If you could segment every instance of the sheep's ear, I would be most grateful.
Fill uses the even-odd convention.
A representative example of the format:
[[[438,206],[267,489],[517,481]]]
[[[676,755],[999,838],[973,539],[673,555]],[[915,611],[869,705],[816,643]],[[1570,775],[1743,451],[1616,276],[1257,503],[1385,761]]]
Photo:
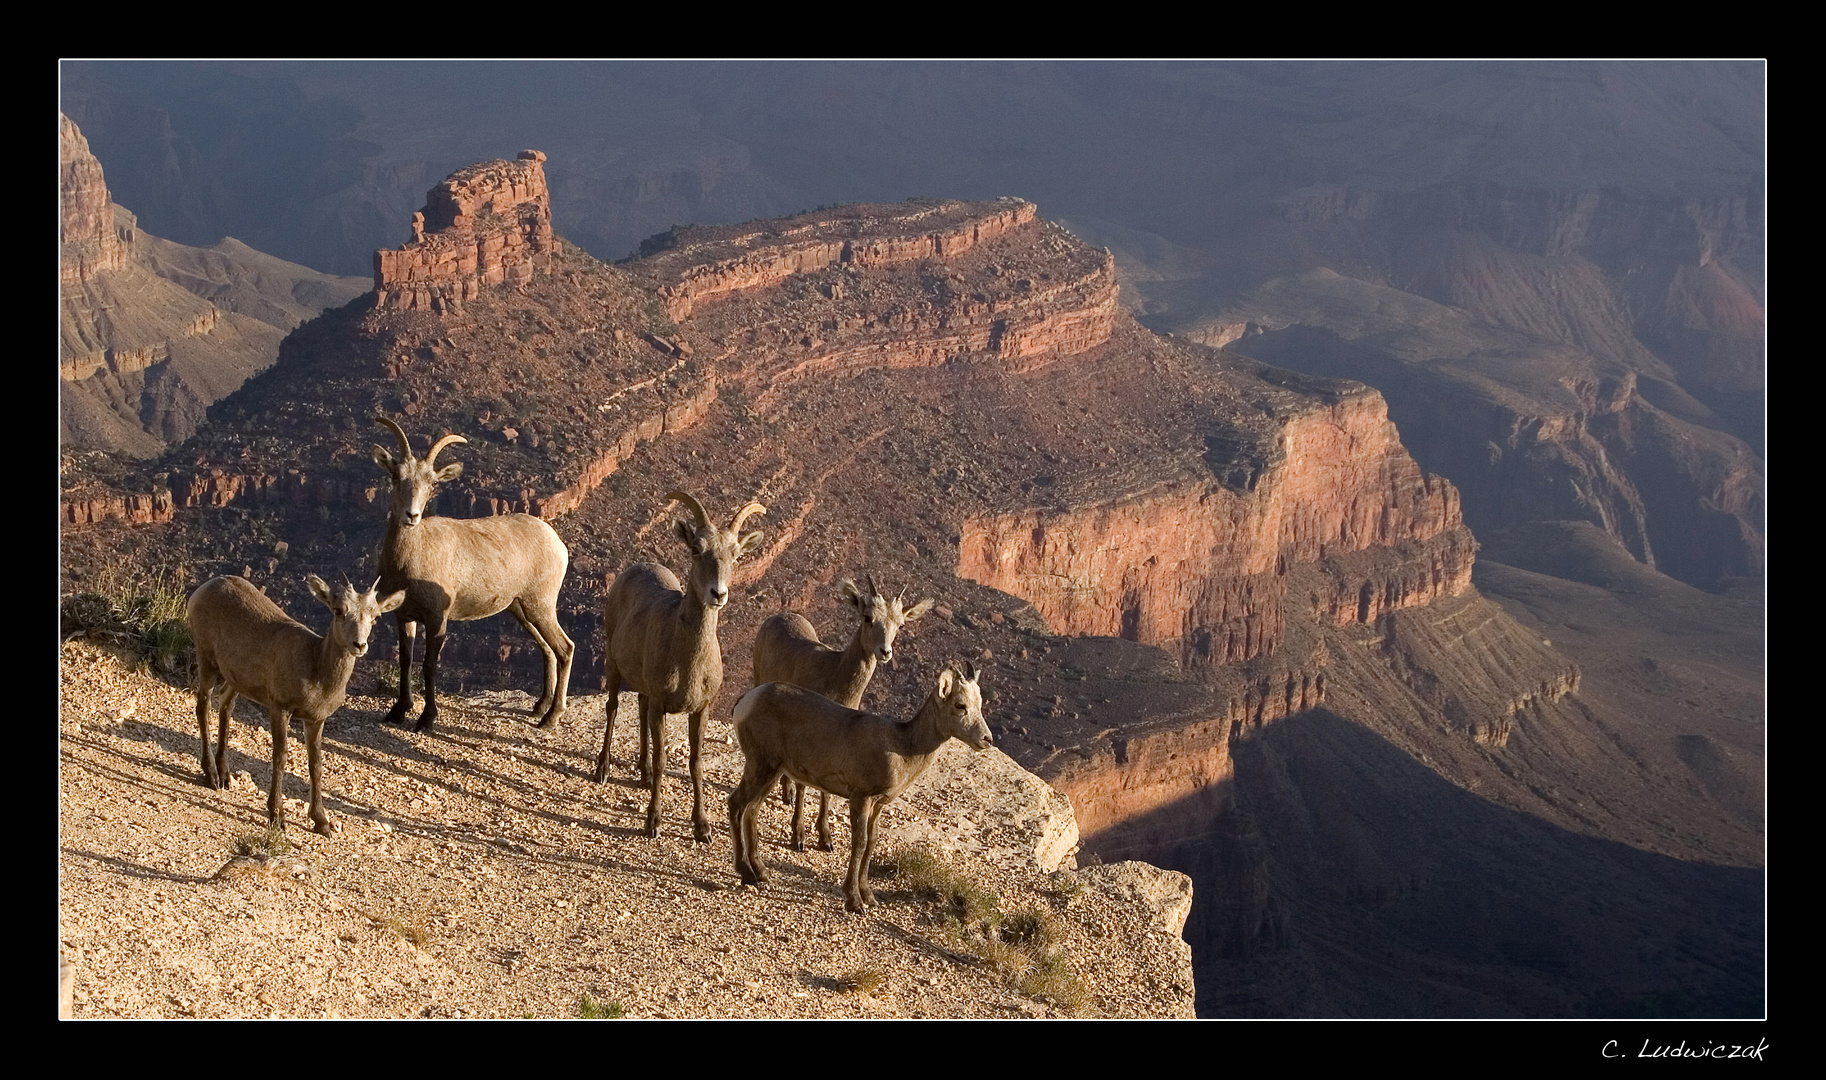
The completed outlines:
[[[440,482],[447,482],[453,480],[463,472],[463,464],[459,462],[454,462],[442,468],[435,475],[436,480]]]
[[[676,536],[687,548],[692,554],[698,554],[702,550],[695,527],[682,519],[675,519],[673,523],[673,530]]]
[[[382,614],[389,613],[399,608],[405,601],[407,595],[405,589],[379,600],[378,610]]]
[[[399,472],[397,463],[391,453],[385,448],[377,444],[372,445],[373,453],[373,460],[379,465],[391,476],[397,478]]]
[[[928,597],[922,600],[912,608],[906,612],[904,617],[905,621],[913,621],[928,613],[936,604],[935,598]]]
[[[309,574],[306,578],[307,585],[313,596],[326,606],[334,610],[335,606],[329,586],[321,578],[314,574]]]
[[[745,556],[750,554],[758,548],[763,537],[763,533],[759,530],[745,535],[740,539],[738,549],[738,556]]]
[[[954,671],[949,667],[945,667],[940,674],[937,687],[937,691],[940,697],[949,697],[955,692],[956,678]]]
[[[853,606],[861,607],[861,595],[853,579],[847,578],[842,581],[840,588],[842,599]]]

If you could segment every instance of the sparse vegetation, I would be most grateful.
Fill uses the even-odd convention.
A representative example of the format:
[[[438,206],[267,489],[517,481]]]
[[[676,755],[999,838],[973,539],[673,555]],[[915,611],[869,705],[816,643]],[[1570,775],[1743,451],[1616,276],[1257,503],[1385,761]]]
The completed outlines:
[[[836,981],[843,992],[853,993],[874,994],[884,986],[886,981],[885,975],[876,968],[860,968],[836,977]]]
[[[286,836],[282,825],[270,825],[264,832],[244,834],[236,839],[234,845],[234,856],[242,858],[253,858],[268,862],[287,856],[293,851],[293,844]]]
[[[1000,972],[1011,987],[1025,995],[1074,1013],[1088,1005],[1089,995],[1064,950],[1062,932],[1053,914],[1036,907],[1025,907],[1004,915],[999,897],[951,866],[941,855],[921,846],[897,852],[892,873],[921,899],[941,905],[939,921],[959,944]]]
[[[598,1001],[586,992],[581,997],[577,1009],[577,1019],[619,1019],[625,1016],[623,1005],[618,1001]]]
[[[390,915],[376,914],[350,902],[349,909],[369,920],[375,927],[389,932],[418,947],[423,948],[430,942],[431,936],[420,918],[414,917],[409,921]]]
[[[137,567],[111,565],[93,579],[94,591],[68,596],[61,605],[61,633],[66,637],[82,634],[127,645],[141,667],[166,675],[183,672],[189,665],[194,646],[185,615],[186,592],[178,577],[165,570],[149,571]]]

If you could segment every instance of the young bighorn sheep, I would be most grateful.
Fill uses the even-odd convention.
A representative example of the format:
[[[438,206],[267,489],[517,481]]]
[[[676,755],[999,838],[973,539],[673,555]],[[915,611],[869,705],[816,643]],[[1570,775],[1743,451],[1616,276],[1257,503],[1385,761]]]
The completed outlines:
[[[609,690],[604,742],[593,778],[599,784],[606,780],[620,688],[624,680],[638,695],[640,731],[639,773],[651,790],[644,835],[658,836],[660,786],[664,757],[664,719],[667,714],[688,713],[689,766],[693,789],[693,830],[696,841],[708,842],[711,830],[704,812],[700,752],[706,710],[720,690],[724,671],[717,632],[718,612],[727,602],[735,562],[758,547],[761,532],[740,532],[749,517],[767,512],[759,502],[751,502],[738,511],[727,528],[716,527],[700,503],[687,493],[673,491],[666,498],[687,505],[695,522],[674,521],[674,533],[693,556],[685,587],[667,567],[646,562],[632,565],[617,576],[605,600],[605,684]]]
[[[462,473],[461,462],[436,469],[433,461],[445,446],[468,441],[452,433],[438,440],[423,459],[414,458],[404,429],[384,416],[375,418],[397,436],[401,459],[375,444],[372,457],[391,477],[391,511],[378,559],[383,589],[405,589],[407,600],[396,613],[400,662],[399,698],[386,721],[403,724],[413,704],[409,674],[418,624],[426,624],[426,645],[423,667],[425,706],[413,730],[430,731],[439,713],[434,688],[448,621],[477,620],[509,609],[545,655],[543,691],[533,710],[539,727],[548,727],[564,713],[575,645],[558,622],[556,602],[568,565],[568,550],[549,523],[525,513],[462,520],[424,515],[437,482],[447,482]]]
[[[797,613],[776,614],[767,619],[758,630],[753,653],[754,683],[785,682],[809,689],[849,708],[859,708],[863,694],[879,662],[892,662],[894,641],[903,624],[919,619],[937,603],[933,598],[925,598],[909,609],[903,607],[904,593],[890,601],[881,594],[871,576],[867,576],[868,594],[864,595],[850,578],[840,584],[843,601],[856,609],[861,619],[847,646],[840,650],[823,644],[810,622]],[[782,780],[782,798],[794,806],[791,843],[793,850],[804,851],[804,786],[792,780]],[[817,825],[820,849],[833,850],[829,819],[829,792],[820,792]]]
[[[215,577],[199,587],[187,601],[186,616],[196,647],[196,711],[205,784],[226,789],[229,719],[238,694],[267,706],[270,715],[273,760],[268,802],[269,823],[283,828],[282,783],[285,771],[289,720],[294,714],[303,720],[311,785],[310,814],[316,832],[329,836],[333,825],[321,802],[321,743],[324,720],[342,704],[356,658],[366,653],[373,624],[383,614],[397,609],[407,598],[402,590],[379,599],[374,586],[362,594],[346,583],[334,592],[315,574],[306,577],[312,595],[334,614],[328,632],[322,637],[288,616],[244,577]],[[208,697],[219,682],[222,688],[217,746],[212,759],[208,731]]]
[[[792,684],[768,683],[749,690],[735,707],[736,734],[746,759],[743,778],[729,798],[729,818],[735,842],[735,865],[744,884],[761,884],[768,879],[761,862],[756,809],[782,773],[803,784],[849,799],[851,828],[851,854],[845,885],[847,910],[858,913],[876,902],[868,881],[868,863],[874,842],[874,826],[881,809],[917,779],[939,748],[954,736],[978,751],[992,746],[992,737],[982,714],[977,670],[967,662],[961,672],[950,666],[940,673],[935,690],[910,722],[848,708]]]

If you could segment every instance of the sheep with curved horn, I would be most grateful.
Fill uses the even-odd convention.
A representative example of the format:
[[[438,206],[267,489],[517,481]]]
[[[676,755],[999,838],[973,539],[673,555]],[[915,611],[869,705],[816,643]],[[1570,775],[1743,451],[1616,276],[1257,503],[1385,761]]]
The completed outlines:
[[[869,593],[863,594],[852,579],[844,579],[839,589],[843,602],[856,609],[860,620],[846,647],[839,649],[823,644],[811,623],[798,613],[775,614],[764,621],[757,634],[753,652],[754,683],[783,682],[806,688],[849,708],[857,708],[878,664],[893,662],[893,644],[903,624],[922,618],[936,603],[935,599],[927,597],[909,609],[903,606],[905,590],[892,601],[885,598],[870,575],[865,575]],[[804,786],[789,779],[782,781],[782,797],[794,805],[790,846],[795,850],[804,850]],[[829,815],[829,792],[819,792],[817,831],[821,850],[832,851]]]
[[[461,462],[435,468],[434,461],[443,447],[468,441],[452,433],[437,440],[422,460],[413,456],[406,431],[387,417],[375,417],[396,435],[400,459],[375,444],[372,457],[390,476],[391,510],[379,557],[382,588],[406,592],[406,601],[395,613],[399,637],[400,675],[399,698],[386,720],[402,724],[413,705],[409,676],[413,645],[419,623],[427,628],[423,676],[425,704],[413,730],[430,731],[437,717],[436,676],[449,621],[478,620],[509,609],[544,653],[544,687],[533,712],[540,727],[548,727],[565,712],[574,645],[557,620],[557,599],[568,565],[568,549],[548,523],[527,513],[458,520],[424,515],[437,483],[450,481],[462,472]]]
[[[689,765],[693,788],[693,831],[696,841],[708,842],[711,830],[704,812],[700,752],[705,713],[721,688],[723,669],[717,629],[719,611],[727,603],[735,561],[758,548],[761,532],[741,533],[746,520],[767,508],[752,501],[736,512],[728,528],[717,528],[699,501],[683,491],[672,491],[666,498],[685,505],[693,514],[693,521],[674,520],[673,531],[692,556],[684,586],[668,568],[654,563],[637,563],[618,574],[605,599],[605,684],[609,690],[604,742],[593,778],[598,784],[606,781],[619,694],[623,681],[637,693],[640,725],[639,774],[651,790],[644,835],[657,837],[659,793],[664,761],[664,719],[667,714],[688,713]]]

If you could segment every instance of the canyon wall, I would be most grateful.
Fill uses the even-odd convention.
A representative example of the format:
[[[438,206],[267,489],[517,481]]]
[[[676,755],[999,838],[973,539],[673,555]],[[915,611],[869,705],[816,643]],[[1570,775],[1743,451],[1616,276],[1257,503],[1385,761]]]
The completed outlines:
[[[962,526],[958,575],[1027,599],[1059,633],[1116,636],[1143,642],[1178,646],[1187,663],[1235,664],[1276,652],[1286,621],[1288,565],[1329,560],[1332,587],[1326,594],[1292,599],[1338,623],[1372,620],[1383,611],[1421,604],[1467,589],[1476,546],[1462,525],[1456,489],[1438,477],[1424,476],[1400,445],[1380,395],[1366,389],[1288,420],[1260,472],[1235,485],[1216,483],[1160,490],[1067,510],[1033,510],[968,519]]]
[[[549,191],[543,169],[544,153],[523,149],[514,161],[501,160],[470,166],[455,173],[427,193],[425,208],[414,217],[412,241],[398,249],[377,249],[374,254],[375,306],[386,309],[442,311],[476,297],[484,286],[527,283],[536,272],[548,270],[557,241],[551,227]]]

